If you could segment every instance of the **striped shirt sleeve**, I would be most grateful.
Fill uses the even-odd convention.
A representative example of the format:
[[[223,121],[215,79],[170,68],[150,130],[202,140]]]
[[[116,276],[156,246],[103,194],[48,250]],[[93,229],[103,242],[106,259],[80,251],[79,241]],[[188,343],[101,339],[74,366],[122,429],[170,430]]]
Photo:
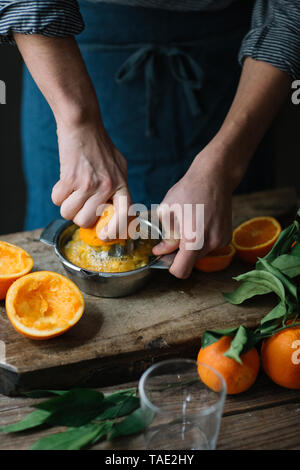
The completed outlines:
[[[50,37],[66,37],[78,34],[84,29],[84,24],[76,0],[19,0],[9,1],[0,1],[0,44],[14,44],[13,33],[30,34],[39,34]]]
[[[252,24],[250,30],[243,40],[239,54],[240,63],[242,63],[244,58],[249,56],[254,59],[266,62],[287,73],[294,79],[300,78],[300,0],[257,0],[253,11]]]

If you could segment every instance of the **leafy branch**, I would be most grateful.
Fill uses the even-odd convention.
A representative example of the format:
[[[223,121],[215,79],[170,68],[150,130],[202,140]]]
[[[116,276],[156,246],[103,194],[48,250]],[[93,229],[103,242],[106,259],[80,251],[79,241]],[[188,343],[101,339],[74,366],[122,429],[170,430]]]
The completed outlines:
[[[207,330],[202,337],[202,347],[204,348],[217,341],[224,336],[229,336],[233,337],[230,348],[223,354],[241,363],[240,356],[252,348],[263,339],[271,336],[284,329],[299,326],[300,323],[296,323],[299,313],[299,290],[293,279],[300,274],[300,208],[297,213],[296,220],[281,233],[271,250],[264,258],[259,258],[256,264],[255,269],[233,278],[242,284],[232,293],[223,293],[224,298],[229,302],[235,305],[240,305],[245,301],[255,296],[268,294],[272,292],[278,297],[278,303],[270,312],[261,319],[259,326],[255,329],[246,328],[242,326],[221,330]]]
[[[67,430],[46,436],[36,441],[30,449],[35,450],[77,450],[93,445],[102,439],[110,440],[120,435],[130,435],[142,431],[147,425],[141,410],[136,388],[129,388],[105,396],[102,392],[88,389],[73,389],[69,391],[37,391],[25,394],[28,396],[37,397],[53,396],[47,400],[32,406],[37,409],[17,423],[0,428],[0,432],[12,433],[33,429],[39,429],[43,426],[51,427],[64,426]]]

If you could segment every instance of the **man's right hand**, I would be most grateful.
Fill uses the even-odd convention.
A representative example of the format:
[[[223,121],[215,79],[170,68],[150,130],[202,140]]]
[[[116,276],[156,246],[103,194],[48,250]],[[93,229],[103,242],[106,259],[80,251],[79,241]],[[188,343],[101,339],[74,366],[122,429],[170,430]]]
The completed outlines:
[[[112,200],[115,207],[115,221],[127,218],[127,210],[131,200],[127,184],[127,163],[124,157],[113,144],[102,125],[96,123],[81,123],[74,126],[66,126],[58,124],[57,130],[60,158],[60,179],[53,188],[52,199],[55,204],[61,207],[61,214],[64,219],[71,220],[81,227],[91,227],[100,215],[99,210],[100,206]],[[127,208],[119,204],[120,196],[127,196]],[[118,225],[113,225],[118,236]]]
[[[52,38],[36,34],[26,35],[14,33],[14,38],[29,70],[52,110],[56,120],[60,159],[60,179],[53,189],[52,199],[55,204],[61,207],[61,215],[68,220],[73,220],[78,226],[87,227],[93,225],[101,214],[98,207],[112,199],[115,209],[115,215],[109,225],[109,237],[113,231],[119,236],[119,227],[117,221],[127,228],[127,208],[131,203],[127,182],[127,164],[125,159],[111,141],[103,125],[96,94],[79,49],[74,38]],[[120,203],[120,196],[127,196],[127,207]]]

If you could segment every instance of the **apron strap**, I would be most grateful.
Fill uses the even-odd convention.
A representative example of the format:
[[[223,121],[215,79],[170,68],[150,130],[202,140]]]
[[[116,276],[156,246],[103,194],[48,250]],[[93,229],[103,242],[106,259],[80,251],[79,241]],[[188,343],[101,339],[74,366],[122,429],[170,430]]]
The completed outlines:
[[[131,54],[121,66],[116,75],[116,82],[120,84],[132,81],[140,74],[144,73],[146,108],[146,136],[150,137],[156,134],[155,124],[159,93],[158,88],[160,81],[156,65],[158,55],[163,55],[169,58],[168,62],[172,76],[183,88],[191,113],[195,116],[201,113],[202,109],[197,96],[196,90],[202,89],[204,74],[198,63],[186,52],[181,48],[173,46],[161,46],[149,44],[141,46],[138,50]]]

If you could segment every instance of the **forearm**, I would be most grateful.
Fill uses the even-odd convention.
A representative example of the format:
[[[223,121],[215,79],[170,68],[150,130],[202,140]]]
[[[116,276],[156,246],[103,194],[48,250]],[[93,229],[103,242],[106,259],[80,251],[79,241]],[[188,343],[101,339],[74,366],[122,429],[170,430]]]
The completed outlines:
[[[96,95],[77,44],[74,38],[50,38],[39,35],[29,35],[15,34],[14,37],[21,54],[33,78],[46,99],[54,114],[56,120],[59,124],[63,122],[64,126],[76,124],[87,119],[100,119],[100,114]]]
[[[238,185],[243,176],[251,158],[260,142],[280,108],[282,104],[288,95],[290,89],[291,79],[287,74],[272,66],[264,62],[246,58],[235,98],[224,122],[221,128],[209,145],[216,149],[215,155],[220,165],[229,165],[233,189]]]

